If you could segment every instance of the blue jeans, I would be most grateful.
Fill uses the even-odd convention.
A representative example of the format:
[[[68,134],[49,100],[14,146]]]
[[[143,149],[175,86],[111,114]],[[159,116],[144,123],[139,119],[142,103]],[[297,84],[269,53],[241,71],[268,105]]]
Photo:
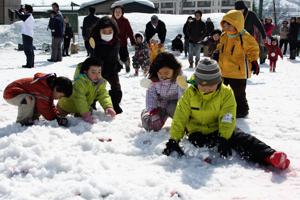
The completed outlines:
[[[202,44],[196,43],[191,43],[190,41],[189,45],[189,49],[188,58],[190,63],[193,63],[193,56],[196,56],[196,59],[195,61],[197,64],[200,59],[201,45]]]

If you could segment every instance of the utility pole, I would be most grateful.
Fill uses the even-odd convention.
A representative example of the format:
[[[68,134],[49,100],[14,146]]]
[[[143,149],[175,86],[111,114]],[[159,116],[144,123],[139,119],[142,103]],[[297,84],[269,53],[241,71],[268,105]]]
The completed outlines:
[[[263,0],[259,0],[259,7],[258,14],[259,18],[262,18],[262,12],[263,4]]]
[[[275,31],[277,31],[277,22],[276,9],[275,0],[273,0],[273,11],[274,19]]]

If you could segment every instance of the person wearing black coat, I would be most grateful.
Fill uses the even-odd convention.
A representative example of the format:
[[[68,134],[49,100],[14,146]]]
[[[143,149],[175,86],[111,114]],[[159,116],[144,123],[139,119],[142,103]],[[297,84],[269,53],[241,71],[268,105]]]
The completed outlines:
[[[84,18],[83,23],[82,30],[82,34],[84,41],[85,47],[87,51],[87,56],[90,56],[92,54],[92,50],[94,50],[90,47],[89,40],[91,31],[93,27],[97,22],[99,19],[99,18],[95,16],[95,11],[96,11],[94,7],[89,7],[89,15]]]
[[[119,104],[120,104],[122,97],[122,92],[118,73],[122,67],[119,60],[119,56],[120,42],[118,36],[119,32],[118,27],[115,21],[111,18],[107,16],[103,16],[105,17],[100,18],[91,32],[90,45],[94,49],[93,53],[91,57],[93,57],[97,59],[99,63],[102,63],[101,67],[101,73],[104,79],[108,81],[112,89],[108,91],[111,97],[114,109],[118,115],[123,112]]]
[[[263,25],[257,16],[253,11],[249,11],[247,6],[245,5],[244,1],[239,1],[235,2],[235,9],[240,11],[243,12],[244,17],[245,21],[244,26],[248,33],[249,32],[253,37],[254,35],[254,27],[256,27],[259,31],[262,36],[263,39],[266,39],[266,33]]]
[[[146,42],[149,44],[150,39],[157,33],[160,40],[160,43],[163,45],[165,41],[166,33],[167,32],[166,27],[164,22],[158,19],[159,18],[155,15],[154,14],[151,18],[151,21],[146,24],[145,34],[146,36]]]
[[[189,23],[193,21],[193,17],[191,16],[189,16],[183,27],[184,41],[184,49],[185,57],[187,57],[187,55],[189,47],[189,42],[188,29],[187,31]]]
[[[73,37],[73,32],[71,24],[69,23],[69,19],[66,15],[64,18],[65,25],[64,42],[63,52],[63,56],[70,56],[69,53],[70,42]]]
[[[48,27],[51,31],[52,37],[51,54],[51,58],[47,60],[50,62],[58,62],[62,61],[62,46],[64,31],[64,19],[62,14],[59,9],[59,7],[57,3],[53,3],[52,5],[51,18],[50,18]]]
[[[290,24],[289,29],[288,38],[290,46],[290,59],[293,60],[294,60],[296,56],[297,46],[297,39],[299,27],[297,24],[296,19],[296,17],[292,17],[290,20]]]
[[[183,44],[182,39],[181,41],[182,36],[183,35],[179,34],[174,38],[176,39],[172,40],[172,48],[171,46],[172,51],[179,51],[181,54],[183,50]]]
[[[194,55],[195,57],[195,66],[197,66],[198,62],[200,59],[201,46],[200,42],[202,41],[205,36],[206,31],[206,27],[205,23],[201,20],[202,14],[203,13],[199,10],[198,10],[194,12],[195,18],[192,22],[189,23],[187,32],[189,37],[189,62],[190,65],[189,68],[193,68],[193,62],[194,64],[193,57]]]
[[[297,37],[297,47],[295,48],[297,48],[296,52],[296,56],[299,56],[300,50],[300,17],[297,17],[296,20],[298,32]]]
[[[210,18],[207,18],[206,23],[205,21],[206,25],[206,32],[205,36],[210,36],[211,34],[214,30],[214,25]]]

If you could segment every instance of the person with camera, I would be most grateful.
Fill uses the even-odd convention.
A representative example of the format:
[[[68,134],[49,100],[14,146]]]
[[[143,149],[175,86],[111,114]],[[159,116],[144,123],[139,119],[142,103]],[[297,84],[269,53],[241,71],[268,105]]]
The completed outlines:
[[[22,36],[23,46],[24,52],[26,56],[26,65],[22,65],[23,68],[33,68],[34,66],[34,55],[33,38],[34,30],[33,32],[34,24],[34,19],[32,15],[33,10],[31,5],[27,5],[27,3],[23,9],[22,5],[21,8],[19,10],[15,10],[15,12],[19,18],[23,21],[22,26],[21,32]]]

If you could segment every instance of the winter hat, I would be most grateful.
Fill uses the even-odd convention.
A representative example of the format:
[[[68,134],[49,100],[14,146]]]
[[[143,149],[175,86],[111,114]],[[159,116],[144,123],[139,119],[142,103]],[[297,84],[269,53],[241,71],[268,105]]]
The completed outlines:
[[[154,35],[153,36],[150,40],[150,41],[153,40],[158,42],[159,44],[160,42],[160,40],[157,33]]]
[[[144,37],[143,33],[139,32],[137,32],[134,34],[135,40],[137,37],[141,37],[142,39],[142,41],[144,41]]]
[[[199,62],[195,71],[194,76],[196,84],[205,85],[211,85],[220,83],[222,81],[221,74],[219,67],[216,61],[211,59],[205,58]]]
[[[245,1],[239,1],[235,2],[235,9],[238,10],[247,9],[247,7],[244,2]]]

